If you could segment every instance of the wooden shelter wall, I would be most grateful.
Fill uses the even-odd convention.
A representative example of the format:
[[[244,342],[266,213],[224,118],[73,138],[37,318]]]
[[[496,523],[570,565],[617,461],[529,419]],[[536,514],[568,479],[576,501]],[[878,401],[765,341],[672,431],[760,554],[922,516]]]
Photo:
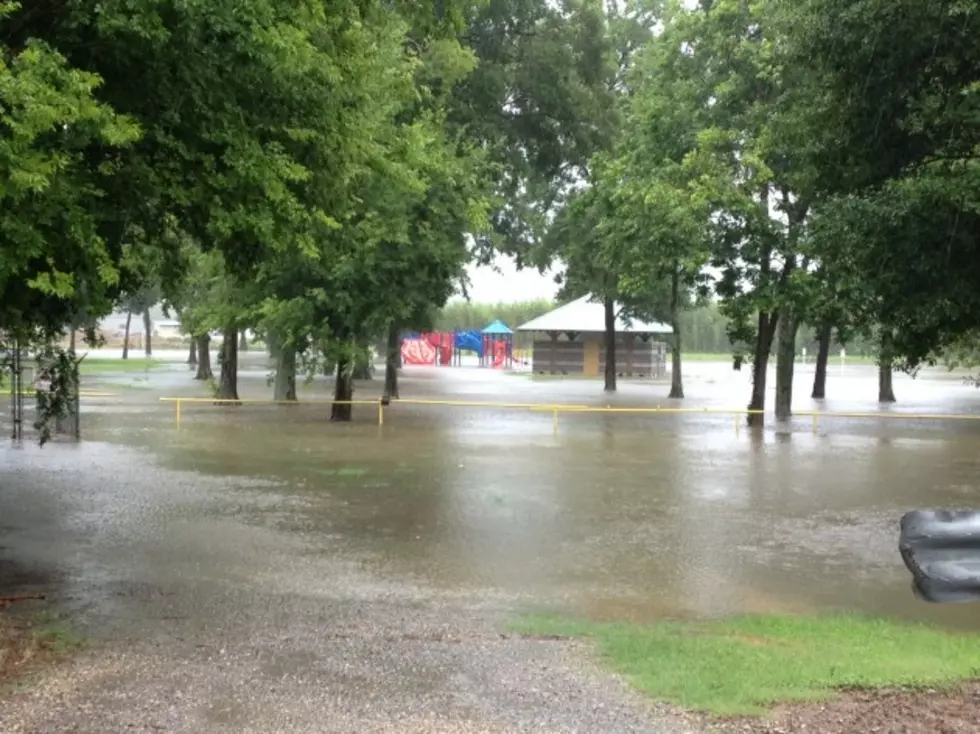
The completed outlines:
[[[533,344],[532,371],[536,373],[549,374],[582,374],[584,370],[584,342],[589,341],[598,341],[602,343],[604,339],[604,334],[587,333],[570,342],[564,338],[554,341],[549,338],[535,340]],[[651,340],[645,342],[632,335],[617,335],[617,374],[624,376],[647,377],[661,377],[666,373],[665,359],[666,351],[662,343]],[[599,351],[600,375],[605,367],[605,348]]]

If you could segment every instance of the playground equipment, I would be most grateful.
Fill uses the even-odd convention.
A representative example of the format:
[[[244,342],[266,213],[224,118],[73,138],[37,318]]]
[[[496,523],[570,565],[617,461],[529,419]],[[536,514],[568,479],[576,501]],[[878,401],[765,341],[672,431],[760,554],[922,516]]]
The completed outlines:
[[[422,333],[410,332],[403,338],[401,351],[403,364],[416,365],[436,365],[447,366],[452,364],[454,349],[453,333],[447,332],[426,332]]]
[[[401,353],[402,363],[406,365],[432,365],[436,364],[437,354],[435,347],[431,345],[429,341],[418,336],[409,336],[402,340]]]
[[[454,342],[453,335],[449,332],[428,332],[422,334],[422,338],[427,340],[437,351],[437,364],[441,366],[448,366],[452,364],[454,347]]]
[[[483,345],[483,356],[481,360],[481,366],[491,366],[495,368],[509,368],[513,366],[513,331],[500,320],[495,320],[482,331]]]
[[[513,345],[513,331],[500,320],[496,320],[481,331],[470,330],[450,332],[411,332],[405,335],[402,344],[402,360],[404,364],[412,365],[447,366],[452,365],[461,366],[463,352],[472,352],[478,357],[480,367],[511,368],[514,362]]]
[[[469,330],[471,331],[457,331],[455,334],[455,342],[454,365],[461,365],[463,351],[471,351],[479,358],[481,365],[484,357],[484,345],[482,335],[479,331]]]

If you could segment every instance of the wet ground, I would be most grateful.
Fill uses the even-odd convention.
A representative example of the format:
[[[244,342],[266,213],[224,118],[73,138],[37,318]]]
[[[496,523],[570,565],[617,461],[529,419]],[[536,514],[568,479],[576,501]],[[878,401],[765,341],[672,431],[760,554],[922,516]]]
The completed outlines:
[[[815,434],[809,417],[753,433],[725,415],[561,414],[556,433],[551,412],[480,407],[395,405],[379,428],[374,406],[356,406],[353,424],[330,424],[326,405],[220,407],[184,404],[180,426],[159,395],[203,395],[179,363],[138,376],[120,373],[89,378],[89,386],[114,394],[85,400],[83,444],[0,446],[0,586],[45,589],[94,642],[90,652],[0,705],[0,730],[33,732],[202,731],[674,732],[691,727],[642,702],[563,645],[500,636],[509,618],[525,609],[546,608],[596,617],[653,620],[666,617],[854,609],[969,628],[980,627],[972,607],[937,607],[915,600],[896,549],[898,517],[907,509],[929,506],[976,507],[980,420],[821,418]],[[594,381],[542,379],[478,369],[405,368],[401,396],[434,399],[667,407],[666,383],[629,381],[609,400]],[[895,380],[899,403],[886,412],[980,414],[980,394],[956,376],[936,372]],[[688,365],[686,407],[742,407],[749,393],[748,376],[721,364]],[[826,410],[878,411],[874,367],[833,365]],[[253,352],[243,364],[241,397],[268,397],[266,360]],[[797,408],[812,409],[805,367],[798,384]],[[378,383],[359,386],[355,398],[377,396]],[[312,385],[300,397],[326,398],[325,385]]]

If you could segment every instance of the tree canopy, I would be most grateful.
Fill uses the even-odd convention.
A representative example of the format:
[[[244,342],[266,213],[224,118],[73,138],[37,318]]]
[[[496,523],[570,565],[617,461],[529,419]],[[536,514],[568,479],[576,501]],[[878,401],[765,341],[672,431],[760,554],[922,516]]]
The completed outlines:
[[[588,292],[639,317],[672,321],[675,381],[671,394],[680,398],[681,334],[692,322],[682,312],[711,295],[725,318],[732,351],[754,365],[751,409],[763,410],[769,354],[777,354],[777,415],[788,416],[799,324],[818,326],[821,339],[874,339],[884,370],[965,350],[980,321],[978,246],[980,185],[980,9],[970,2],[918,3],[911,0],[704,0],[700,3],[509,0],[428,4],[351,0],[326,5],[308,0],[43,0],[0,7],[0,296],[0,334],[23,345],[48,348],[61,331],[158,297],[176,309],[189,336],[257,330],[275,347],[283,374],[339,363],[337,397],[349,400],[353,387],[345,372],[379,336],[422,325],[464,284],[466,264],[505,252],[531,268],[559,262],[568,295]],[[234,399],[235,352],[225,349],[221,387]]]

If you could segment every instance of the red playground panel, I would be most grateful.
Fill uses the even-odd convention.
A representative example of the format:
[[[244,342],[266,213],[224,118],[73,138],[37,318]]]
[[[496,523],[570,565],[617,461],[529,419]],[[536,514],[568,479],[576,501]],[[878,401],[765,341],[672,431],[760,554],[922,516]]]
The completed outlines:
[[[451,366],[453,359],[453,353],[455,341],[453,332],[429,332],[421,334],[421,339],[425,340],[437,351],[438,359],[435,363],[444,366]]]
[[[406,365],[432,365],[436,364],[437,353],[435,348],[425,339],[405,339],[402,344],[401,350],[402,362]]]
[[[493,347],[494,355],[493,368],[502,368],[506,366],[509,350],[509,346],[508,342],[499,341],[495,342]]]

